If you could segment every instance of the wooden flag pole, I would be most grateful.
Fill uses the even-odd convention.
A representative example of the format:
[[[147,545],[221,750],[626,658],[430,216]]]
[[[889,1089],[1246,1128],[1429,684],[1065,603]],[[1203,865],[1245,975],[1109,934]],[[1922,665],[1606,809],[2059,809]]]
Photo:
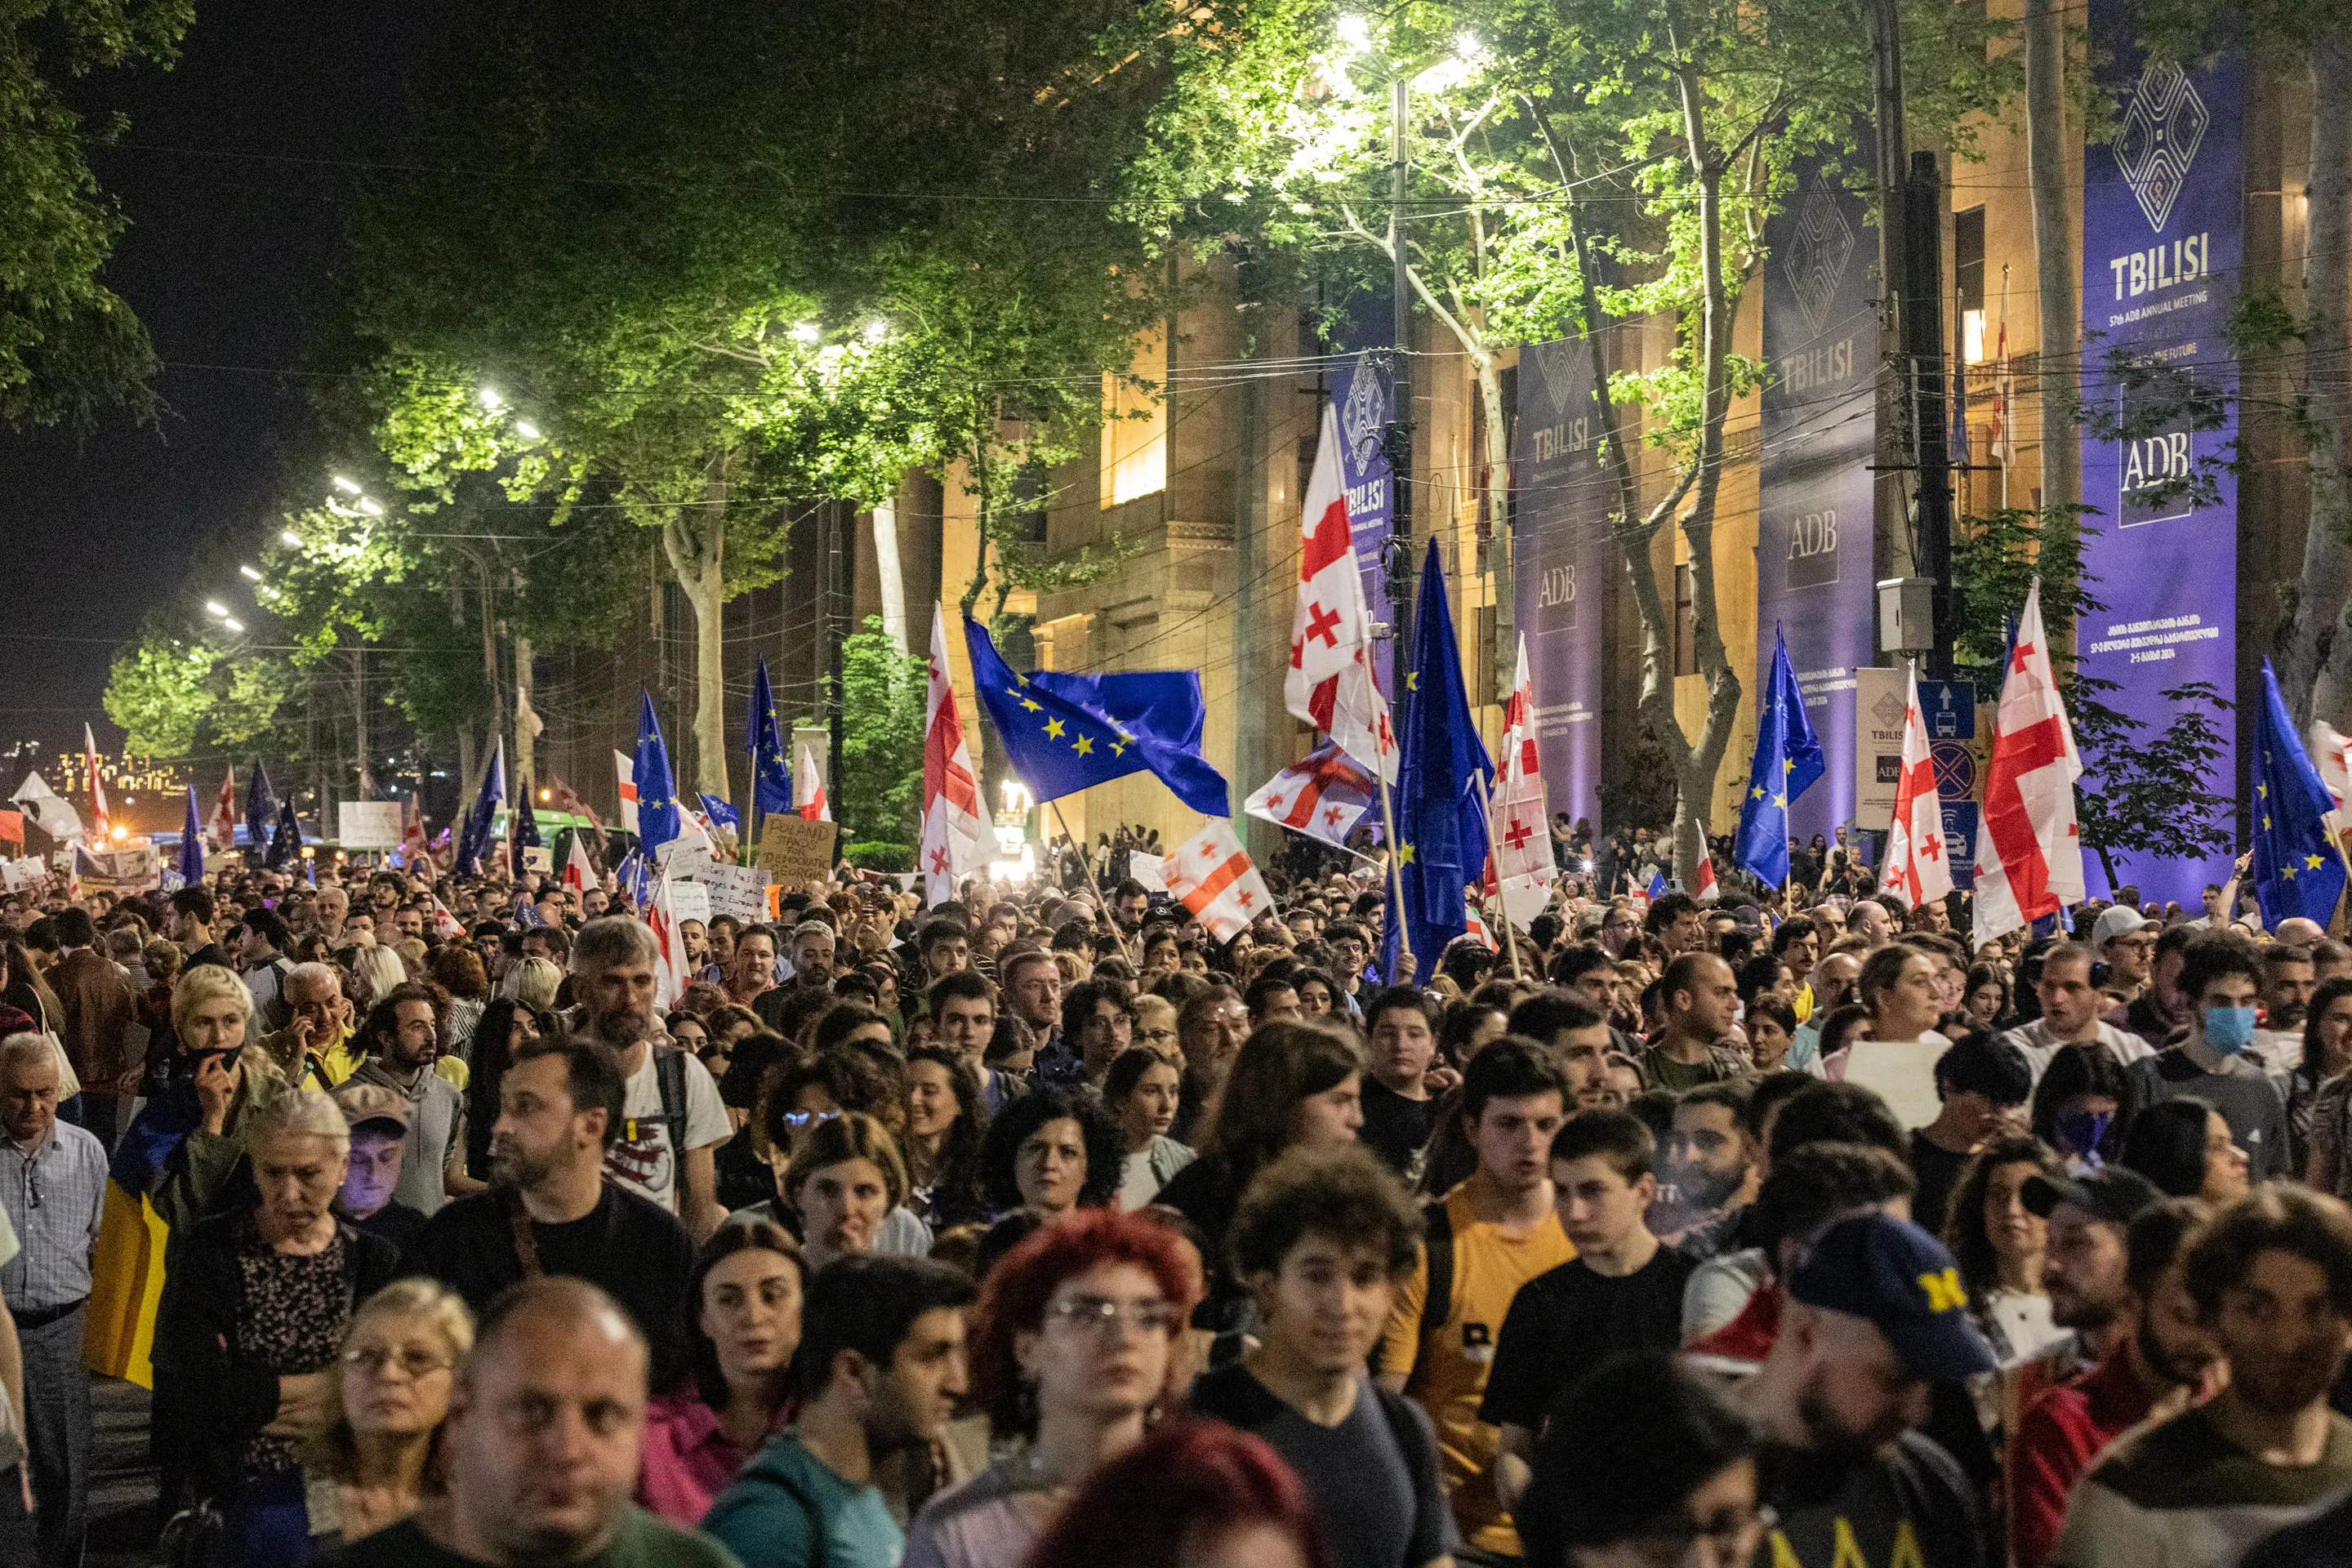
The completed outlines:
[[[1087,884],[1096,899],[1098,911],[1108,921],[1123,957],[1138,965],[1139,977],[1139,956],[1129,952],[1124,933],[1119,930],[1115,913],[1098,885],[1085,845],[1071,834],[1058,803],[1058,797],[1047,803],[1066,840],[1072,844],[1080,862]]]

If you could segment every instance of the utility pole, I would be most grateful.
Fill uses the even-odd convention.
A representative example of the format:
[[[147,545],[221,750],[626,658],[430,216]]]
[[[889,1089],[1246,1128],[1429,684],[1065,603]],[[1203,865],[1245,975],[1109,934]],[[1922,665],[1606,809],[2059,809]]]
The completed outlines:
[[[1385,444],[1391,468],[1391,536],[1388,566],[1392,610],[1391,706],[1400,745],[1412,697],[1405,675],[1412,644],[1414,572],[1412,531],[1412,391],[1409,364],[1412,287],[1406,218],[1410,168],[1407,135],[1410,80],[1401,70],[1391,82],[1391,172],[1389,246],[1392,256],[1391,406]]]
[[[1915,468],[1916,530],[1920,574],[1934,583],[1931,672],[1937,679],[1951,679],[1958,616],[1951,559],[1952,497],[1947,408],[1948,379],[1943,339],[1941,270],[1942,192],[1934,152],[1913,153],[1905,205],[1905,287],[1900,297],[1904,377],[1911,438],[1911,459]]]

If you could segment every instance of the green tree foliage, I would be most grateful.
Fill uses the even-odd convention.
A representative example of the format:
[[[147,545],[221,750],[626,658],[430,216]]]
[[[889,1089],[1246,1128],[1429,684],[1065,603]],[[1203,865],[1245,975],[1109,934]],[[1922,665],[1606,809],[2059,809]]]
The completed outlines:
[[[895,640],[883,631],[881,619],[868,616],[864,629],[844,640],[842,759],[835,810],[849,838],[888,844],[913,845],[919,837],[929,682],[927,658],[901,653]]]
[[[153,405],[145,384],[156,363],[147,334],[127,305],[99,277],[127,220],[100,188],[85,155],[86,145],[119,131],[117,123],[92,125],[67,105],[58,81],[99,68],[148,63],[169,66],[193,15],[193,0],[20,0],[0,10],[0,422],[14,427],[63,423],[87,427],[104,406],[127,401],[146,413]]]
[[[2105,702],[2116,683],[2081,674],[2073,648],[2072,630],[2084,617],[2104,610],[2082,565],[2084,523],[2072,510],[2011,509],[1968,520],[1954,539],[1954,568],[1962,601],[1956,664],[1989,701],[2000,692],[2010,628],[2038,577],[2053,668],[2068,708],[2084,769],[2076,792],[2084,847],[2096,853],[2112,886],[2127,881],[2130,860],[2198,858],[2230,847],[2233,842],[2234,798],[2209,788],[2210,771],[2223,752],[2222,717],[2232,705],[2207,683],[2192,682],[2159,694],[2173,710],[2171,720],[2156,733]]]

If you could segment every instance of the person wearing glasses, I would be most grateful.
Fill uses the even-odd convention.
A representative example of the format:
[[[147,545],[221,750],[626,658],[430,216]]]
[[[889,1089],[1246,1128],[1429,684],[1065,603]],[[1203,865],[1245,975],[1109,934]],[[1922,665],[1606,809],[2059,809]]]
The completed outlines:
[[[1630,1355],[1600,1366],[1578,1383],[1550,1414],[1528,1487],[1517,1512],[1528,1568],[1747,1568],[1774,1518],[1759,1501],[1758,1440],[1753,1427],[1703,1376],[1654,1350]]]
[[[992,1415],[992,1435],[1004,1457],[972,1479],[931,1500],[909,1526],[904,1568],[1013,1568],[1024,1560],[1042,1531],[1096,1469],[1139,1445],[1156,1411],[1173,1403],[1183,1363],[1177,1340],[1202,1288],[1196,1257],[1174,1230],[1154,1219],[1097,1208],[1035,1232],[1006,1254],[986,1276],[971,1352],[974,1390]]]
[[[436,1488],[440,1435],[457,1375],[474,1342],[474,1318],[462,1300],[432,1280],[413,1278],[394,1282],[363,1301],[354,1314],[331,1373],[329,1424],[304,1448],[313,1547],[358,1541],[414,1514],[428,1488]]]

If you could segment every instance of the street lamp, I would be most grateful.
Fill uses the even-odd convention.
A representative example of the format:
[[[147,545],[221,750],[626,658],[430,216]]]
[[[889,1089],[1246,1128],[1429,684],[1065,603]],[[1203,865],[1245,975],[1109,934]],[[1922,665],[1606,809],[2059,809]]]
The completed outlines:
[[[258,584],[262,579],[262,574],[252,565],[241,563],[238,568],[239,574],[247,580]]]
[[[384,510],[383,505],[372,498],[363,496],[358,501],[358,510],[371,517],[383,516]]]
[[[791,330],[791,335],[795,341],[804,344],[814,344],[822,338],[822,327],[814,321],[804,321],[794,325]]]
[[[527,420],[517,420],[516,425],[517,433],[527,440],[536,441],[541,438],[541,432],[535,425]]]
[[[224,605],[215,600],[208,600],[205,602],[204,607],[206,613],[217,618],[226,617],[229,612]]]
[[[342,475],[338,474],[331,477],[333,485],[338,489],[349,494],[357,495],[362,492],[362,486],[355,481]]]
[[[502,406],[503,400],[500,395],[495,387],[485,385],[479,389],[478,399],[481,405],[486,410],[496,411]]]
[[[302,543],[300,537],[291,529],[280,530],[279,542],[289,548],[299,549]]]
[[[246,628],[240,621],[232,616],[224,616],[222,623],[224,627],[234,634],[242,634]]]

